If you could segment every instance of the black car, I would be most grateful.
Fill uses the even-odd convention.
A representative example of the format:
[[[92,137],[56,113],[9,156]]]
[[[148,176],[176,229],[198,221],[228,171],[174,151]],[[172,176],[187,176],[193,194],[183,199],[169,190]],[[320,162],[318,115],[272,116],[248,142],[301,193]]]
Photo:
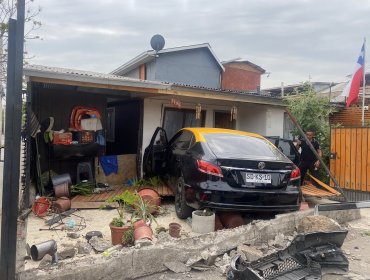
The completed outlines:
[[[300,155],[292,140],[288,139],[285,139],[278,136],[265,136],[266,140],[267,139],[272,143],[285,155],[296,165],[298,166],[300,162]]]
[[[285,155],[270,142],[260,135],[241,131],[215,128],[185,128],[179,131],[171,140],[167,141],[166,132],[161,128],[157,128],[144,154],[143,169],[146,177],[158,175],[167,178],[175,193],[175,205],[177,216],[181,218],[187,218],[194,209],[208,208],[222,210],[255,211],[290,211],[299,209],[300,185],[300,171]]]

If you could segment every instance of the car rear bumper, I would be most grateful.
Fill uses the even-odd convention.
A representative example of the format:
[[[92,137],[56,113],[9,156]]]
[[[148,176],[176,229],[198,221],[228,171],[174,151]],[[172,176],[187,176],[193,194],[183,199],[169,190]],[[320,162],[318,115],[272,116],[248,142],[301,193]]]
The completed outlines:
[[[240,188],[232,188],[227,184],[223,184],[222,188],[219,183],[216,189],[213,184],[202,183],[200,188],[199,186],[195,188],[190,187],[191,191],[194,192],[194,197],[197,198],[188,204],[195,208],[207,208],[223,210],[231,210],[257,212],[291,211],[295,211],[299,209],[300,190],[296,187],[291,187],[275,190],[268,190]]]

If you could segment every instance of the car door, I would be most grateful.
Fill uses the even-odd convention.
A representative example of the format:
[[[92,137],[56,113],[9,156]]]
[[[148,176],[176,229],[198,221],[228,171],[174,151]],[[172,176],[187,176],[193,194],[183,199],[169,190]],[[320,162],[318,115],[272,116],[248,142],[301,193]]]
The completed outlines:
[[[188,171],[189,160],[191,157],[187,152],[194,140],[193,133],[186,130],[182,130],[176,134],[171,140],[169,144],[168,161],[167,159],[168,165],[168,170],[171,175],[178,175],[178,171],[182,171],[183,173],[187,173]],[[186,176],[186,174],[182,175]]]
[[[143,162],[143,168],[144,176],[147,177],[162,175],[166,172],[166,161],[168,145],[167,135],[165,130],[161,127],[157,127],[151,139],[149,146],[145,149],[144,153]]]

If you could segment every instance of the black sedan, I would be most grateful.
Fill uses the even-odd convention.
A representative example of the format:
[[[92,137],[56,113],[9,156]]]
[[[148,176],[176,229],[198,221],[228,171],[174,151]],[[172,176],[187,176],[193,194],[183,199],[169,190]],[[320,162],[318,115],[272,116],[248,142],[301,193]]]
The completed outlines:
[[[165,131],[161,128],[157,128],[144,154],[143,169],[146,177],[159,175],[167,179],[174,191],[176,213],[179,218],[188,218],[193,210],[207,208],[221,210],[258,211],[293,211],[299,209],[300,187],[300,171],[285,155],[270,142],[260,135],[241,131],[215,128],[185,128],[181,130],[168,142]]]

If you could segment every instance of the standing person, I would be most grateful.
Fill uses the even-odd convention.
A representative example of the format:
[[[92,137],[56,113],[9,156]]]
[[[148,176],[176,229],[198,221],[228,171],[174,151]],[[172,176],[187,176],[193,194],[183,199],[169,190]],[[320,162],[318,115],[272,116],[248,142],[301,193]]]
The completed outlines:
[[[301,147],[301,160],[299,166],[301,174],[301,185],[303,184],[305,175],[306,175],[307,171],[308,170],[309,170],[311,175],[315,175],[317,169],[320,165],[320,162],[312,151],[307,143],[303,139],[299,139],[297,143],[298,148]],[[322,153],[320,145],[314,138],[314,132],[311,130],[307,130],[306,135],[308,139],[311,143],[320,157],[322,157]]]

